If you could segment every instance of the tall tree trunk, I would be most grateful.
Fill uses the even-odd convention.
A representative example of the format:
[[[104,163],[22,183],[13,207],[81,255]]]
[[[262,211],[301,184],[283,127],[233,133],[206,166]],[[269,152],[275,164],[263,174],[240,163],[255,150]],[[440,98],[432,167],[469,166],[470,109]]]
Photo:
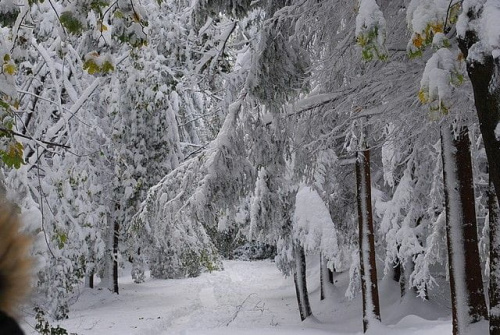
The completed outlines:
[[[490,335],[500,335],[500,250],[499,207],[497,198],[494,191],[492,184],[490,180],[490,188],[488,194],[489,223],[490,233],[490,254],[489,263],[490,271],[489,294],[490,312],[489,316],[490,322]]]
[[[110,290],[112,290],[113,276],[113,259],[114,261],[113,252],[114,232],[113,215],[110,213],[108,213],[107,218],[106,235],[105,244],[104,261],[102,273],[98,273],[101,279],[101,286]]]
[[[328,260],[324,257],[322,253],[320,253],[320,300],[324,300],[326,296],[326,286],[329,285],[330,281],[330,272],[328,268]]]
[[[491,53],[482,55],[482,61],[467,59],[470,48],[478,41],[478,37],[475,31],[468,30],[463,38],[459,38],[459,48],[467,60],[467,72],[472,84],[475,104],[488,162],[490,179],[494,186],[496,194],[500,194],[500,138],[495,135],[495,130],[500,120],[500,61],[498,58],[494,59]],[[481,9],[478,7],[467,13],[468,17],[472,20],[476,19]]]
[[[463,127],[455,134],[450,127],[442,127],[441,132],[444,188],[446,207],[446,230],[448,249],[450,281],[453,321],[453,335],[465,334],[469,325],[487,318],[487,310],[484,295],[479,256],[472,169],[470,150],[470,142],[467,128]]]
[[[334,279],[334,275],[338,274],[337,273],[335,269],[335,268],[332,270],[328,269],[328,279],[330,283],[330,284],[334,284],[335,283]]]
[[[94,288],[94,270],[93,268],[89,274],[88,279],[88,287],[92,289]]]
[[[500,193],[500,139],[495,133],[500,121],[500,60],[493,57],[491,53],[482,55],[482,62],[467,58],[470,49],[479,39],[475,30],[468,30],[463,37],[458,40],[460,49],[467,60],[467,71],[473,87],[475,105],[487,157],[490,182],[493,186],[497,197]],[[500,263],[499,259],[500,251],[497,249],[500,241],[498,216],[490,210],[490,287],[489,291],[490,299],[490,334],[500,335],[500,311],[496,310],[500,308],[498,286],[500,282]],[[469,20],[475,20],[483,8],[477,7],[466,13]]]
[[[114,224],[113,245],[113,293],[119,294],[118,279],[118,254],[119,236],[120,226],[117,220],[115,218]]]
[[[411,275],[414,270],[415,264],[412,258],[409,256],[403,266],[401,262],[394,266],[393,275],[393,280],[399,283],[400,289],[400,294],[401,298],[405,297],[406,295],[411,294],[415,296],[418,293],[416,287],[411,287]],[[428,296],[426,291],[424,299],[428,301]]]
[[[87,287],[93,289],[94,287],[94,266],[92,269],[88,270],[85,276],[85,287]]]
[[[400,292],[400,297],[404,297],[406,295],[407,291],[407,277],[408,269],[404,269],[406,268],[400,263],[399,265],[400,269],[400,276],[399,280]]]
[[[393,265],[392,272],[392,279],[399,284],[400,290],[400,297],[404,297],[406,293],[406,271],[402,265],[401,266],[401,262],[396,263],[398,264]]]
[[[371,198],[370,156],[369,150],[357,152],[356,167],[357,199],[359,240],[360,265],[361,283],[363,299],[363,329],[365,333],[373,320],[381,320],[378,292],[375,250]]]
[[[392,271],[392,278],[394,281],[399,283],[400,279],[402,275],[402,267],[400,262],[393,262]]]
[[[398,262],[393,262],[392,271],[392,279],[397,282],[399,283],[400,289],[400,296],[403,298],[406,292],[406,283],[405,270],[401,260],[396,261]],[[399,252],[400,245],[396,246]]]
[[[118,255],[119,233],[120,227],[117,220],[116,215],[109,214],[108,217],[107,237],[106,246],[106,251],[104,268],[102,280],[102,285],[110,290],[115,293],[119,294],[118,287]],[[115,213],[119,209],[115,208]]]
[[[310,307],[308,292],[307,288],[306,273],[306,264],[305,253],[303,247],[296,241],[294,246],[295,260],[295,268],[294,279],[299,310],[300,316],[302,321],[303,321],[312,314],[311,305]]]

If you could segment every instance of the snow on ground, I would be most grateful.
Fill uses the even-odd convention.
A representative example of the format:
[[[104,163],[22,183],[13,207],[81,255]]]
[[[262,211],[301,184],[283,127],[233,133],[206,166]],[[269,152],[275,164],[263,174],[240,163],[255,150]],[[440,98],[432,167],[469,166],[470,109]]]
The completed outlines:
[[[329,289],[329,298],[323,302],[319,301],[319,273],[317,264],[311,263],[308,276],[310,296],[314,317],[302,323],[300,321],[292,278],[284,278],[271,261],[224,261],[225,271],[204,274],[197,278],[170,280],[149,279],[143,284],[134,284],[130,276],[121,277],[119,296],[96,289],[82,291],[77,302],[71,307],[70,318],[59,324],[70,332],[80,335],[121,335],[125,334],[140,335],[164,335],[168,334],[191,335],[237,335],[304,334],[311,335],[330,334],[334,335],[361,334],[361,304],[360,295],[352,301],[347,301],[343,296],[348,279],[346,273],[336,277],[336,286]],[[451,334],[451,325],[448,308],[416,299],[407,299],[400,301],[398,284],[385,279],[380,285],[383,325],[374,325],[369,333],[373,335],[408,335],[419,334],[434,335]],[[27,334],[35,334],[32,318],[24,327]]]

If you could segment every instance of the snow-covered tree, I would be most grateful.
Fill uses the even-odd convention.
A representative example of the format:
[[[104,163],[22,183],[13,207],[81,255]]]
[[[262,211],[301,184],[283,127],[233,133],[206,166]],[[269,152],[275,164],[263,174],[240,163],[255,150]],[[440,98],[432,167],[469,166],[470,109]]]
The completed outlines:
[[[442,130],[443,166],[446,207],[446,224],[448,251],[448,259],[450,271],[450,280],[453,314],[453,328],[455,334],[467,334],[470,324],[481,321],[487,318],[487,310],[484,296],[479,256],[474,192],[472,184],[472,168],[470,154],[470,142],[468,137],[467,128],[459,130],[458,138],[453,138],[453,132],[446,129]]]

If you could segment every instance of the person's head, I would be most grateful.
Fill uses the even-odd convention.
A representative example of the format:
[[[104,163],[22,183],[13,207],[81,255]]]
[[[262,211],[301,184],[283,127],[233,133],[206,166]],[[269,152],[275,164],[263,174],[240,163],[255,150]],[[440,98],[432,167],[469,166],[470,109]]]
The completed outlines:
[[[0,206],[0,310],[9,315],[14,317],[18,315],[18,311],[19,305],[30,291],[30,277],[31,257],[29,256],[30,240],[26,235],[20,233],[21,224],[15,206],[3,202]]]

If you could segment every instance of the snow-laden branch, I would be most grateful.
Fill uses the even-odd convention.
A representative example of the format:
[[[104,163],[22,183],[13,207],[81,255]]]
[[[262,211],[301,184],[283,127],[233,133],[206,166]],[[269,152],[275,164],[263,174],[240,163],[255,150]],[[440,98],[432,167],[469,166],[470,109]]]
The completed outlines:
[[[237,130],[237,122],[246,94],[242,93],[237,101],[231,104],[223,125],[217,137],[199,154],[185,161],[167,175],[155,186],[148,191],[146,199],[141,205],[138,212],[134,218],[134,230],[143,232],[153,239],[153,245],[145,246],[145,252],[150,253],[157,249],[166,250],[178,262],[182,263],[186,253],[212,253],[213,246],[205,230],[207,226],[214,226],[218,214],[237,199],[251,173],[249,164],[240,147],[242,139]]]

